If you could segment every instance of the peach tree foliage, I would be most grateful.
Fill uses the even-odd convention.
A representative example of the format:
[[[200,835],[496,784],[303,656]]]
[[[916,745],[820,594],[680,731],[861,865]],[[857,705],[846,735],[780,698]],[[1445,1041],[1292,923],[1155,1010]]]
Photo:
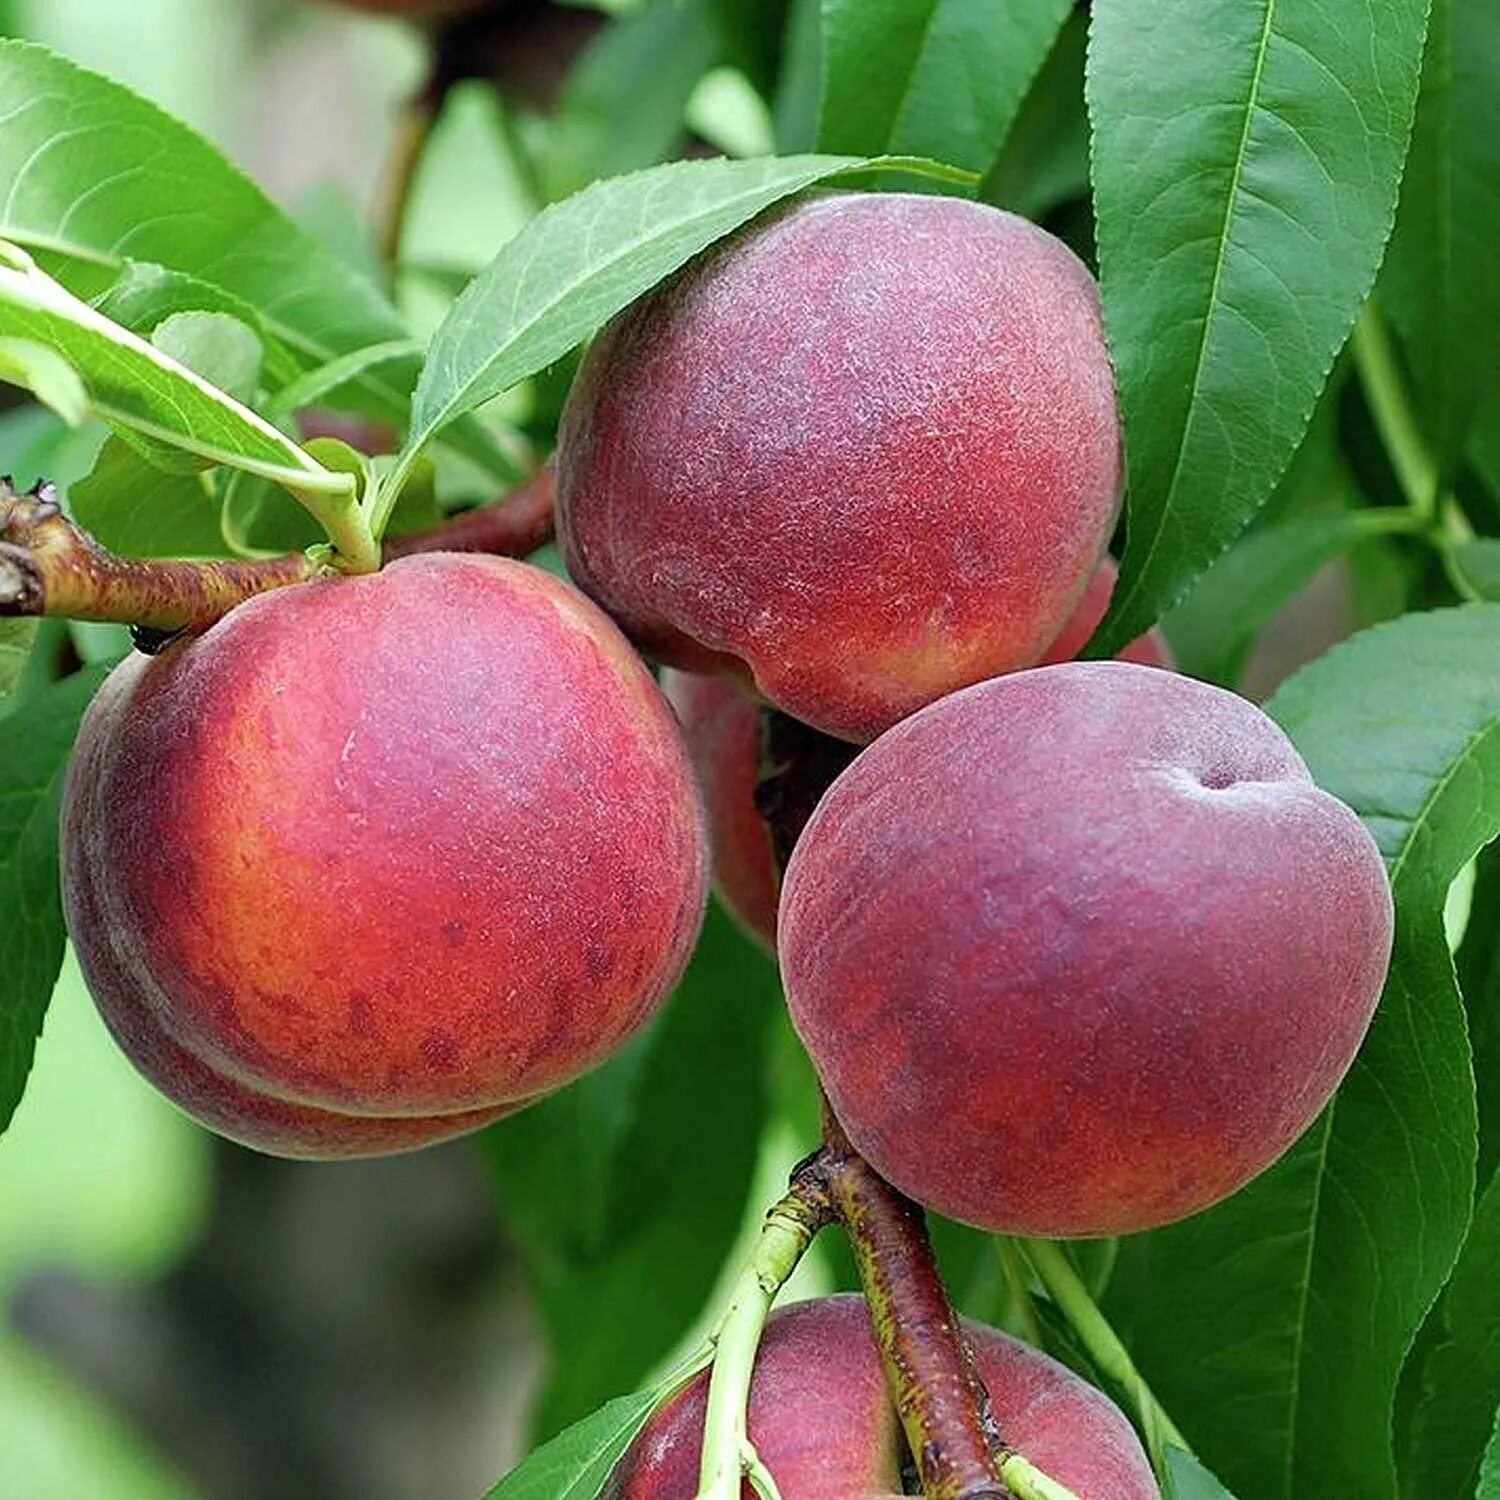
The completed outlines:
[[[545,177],[561,194],[468,285],[425,345],[377,286],[308,236],[208,144],[120,86],[26,43],[0,44],[0,375],[39,400],[0,419],[0,471],[67,482],[73,511],[117,551],[143,556],[231,557],[248,540],[271,546],[298,515],[280,485],[336,530],[381,529],[415,505],[426,455],[456,456],[495,486],[514,476],[513,444],[475,409],[525,381],[546,379],[608,320],[716,242],[782,201],[819,186],[951,192],[1018,209],[1042,220],[1098,268],[1130,468],[1120,583],[1090,652],[1106,656],[1160,618],[1190,672],[1236,686],[1266,624],[1327,562],[1341,562],[1356,634],[1284,683],[1268,705],[1323,785],[1354,808],[1381,847],[1396,899],[1392,972],[1359,1061],[1321,1118],[1274,1168],[1219,1206],[1177,1225],[1067,1252],[1197,1457],[1169,1448],[1162,1483],[1181,1499],[1500,1495],[1500,1277],[1500,856],[1500,398],[1490,340],[1500,314],[1500,39],[1492,7],[1453,0],[1095,0],[1085,13],[1057,0],[660,0],[607,29],[557,107],[619,128],[566,133]],[[767,1137],[813,1146],[816,1111],[766,956],[715,908],[673,1003],[606,1067],[480,1137],[507,1223],[524,1253],[553,1358],[530,1459],[495,1486],[493,1500],[592,1500],[653,1409],[684,1377],[660,1372],[707,1307],[752,1201],[756,1162]],[[48,622],[0,627],[0,1119],[18,1106],[66,940],[56,890],[58,789],[81,712],[124,641]],[[653,78],[691,79],[717,59],[744,65],[774,109],[778,156],[668,163],[680,131],[635,117]],[[285,436],[287,415],[311,402],[386,422],[403,439],[396,457],[375,463]],[[994,1320],[1004,1295],[993,1247],[976,1231],[939,1223],[934,1237],[962,1310]],[[1048,1349],[1130,1402],[1050,1297],[1035,1297]],[[1455,955],[1443,919],[1449,886],[1472,865],[1472,898]]]

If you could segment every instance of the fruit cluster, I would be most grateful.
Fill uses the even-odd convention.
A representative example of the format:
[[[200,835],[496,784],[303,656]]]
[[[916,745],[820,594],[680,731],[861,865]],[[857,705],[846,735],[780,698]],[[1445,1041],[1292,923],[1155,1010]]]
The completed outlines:
[[[589,350],[558,438],[559,532],[575,590],[524,564],[438,554],[257,598],[200,636],[120,667],[88,716],[66,790],[66,909],[83,968],[108,1025],[148,1078],[209,1127],[265,1150],[323,1158],[399,1150],[476,1128],[565,1084],[618,1049],[671,988],[691,950],[704,901],[710,845],[724,899],[779,956],[792,1016],[848,1137],[879,1172],[919,1202],[992,1231],[1099,1236],[1156,1226],[1206,1208],[1273,1162],[1322,1108],[1358,1048],[1386,973],[1393,913],[1378,851],[1353,813],[1316,787],[1282,731],[1246,700],[1176,674],[1155,634],[1108,662],[1074,662],[1108,605],[1123,465],[1112,379],[1092,277],[1060,242],[1016,216],[954,199],[876,194],[813,196],[717,247],[614,321]],[[751,1425],[789,1500],[899,1489],[893,1431],[862,1312],[835,1302],[777,1322],[758,1378],[768,1412],[792,1383],[806,1431]],[[1117,1415],[1044,1360],[984,1334],[979,1353],[1006,1428],[1057,1456],[1082,1495],[1154,1494]],[[755,801],[763,704],[865,748],[822,799],[781,880]],[[692,1388],[658,1419],[617,1481],[619,1495],[663,1500],[693,1492],[680,1443],[703,1392]],[[667,704],[633,647],[667,665]]]

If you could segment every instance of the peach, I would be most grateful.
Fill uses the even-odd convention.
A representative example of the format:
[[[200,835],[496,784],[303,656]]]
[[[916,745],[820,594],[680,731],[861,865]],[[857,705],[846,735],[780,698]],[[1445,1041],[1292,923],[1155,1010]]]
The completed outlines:
[[[870,1500],[901,1495],[905,1442],[889,1397],[865,1302],[855,1295],[787,1306],[771,1316],[757,1360],[749,1408],[749,1434],[785,1500]],[[1152,1472],[1130,1425],[1106,1398],[1051,1358],[990,1328],[965,1323],[1004,1440],[1082,1500],[1159,1500]],[[606,1500],[690,1500],[696,1495],[708,1377],[702,1373],[658,1411],[622,1461],[605,1492]]]
[[[662,675],[662,689],[677,712],[699,779],[707,809],[715,889],[726,907],[750,935],[774,950],[779,882],[771,839],[754,799],[760,768],[760,710],[756,701],[727,678],[667,670]]]
[[[1092,637],[1107,612],[1118,577],[1118,567],[1112,558],[1105,557],[1090,579],[1083,596],[1062,631],[1047,650],[1038,665],[1058,664],[1075,659]],[[1114,659],[1170,669],[1175,665],[1169,645],[1159,628],[1154,628],[1129,643],[1116,654]]]
[[[1275,1160],[1318,1114],[1347,1069],[1366,1030],[1386,972],[1392,936],[1391,896],[1376,845],[1352,811],[1316,786],[1284,733],[1253,704],[1218,688],[1138,665],[1104,662],[1047,666],[978,685],[922,710],[861,754],[822,800],[789,863],[778,920],[782,969],[793,1019],[849,1137],[875,1168],[912,1197],[952,1217],[992,1230],[1054,1236],[1121,1234],[1174,1221],[1222,1199]]]
[[[503,558],[430,554],[395,563],[377,575],[307,584],[254,598],[198,638],[178,640],[157,658],[132,657],[113,672],[86,717],[67,781],[62,825],[64,896],[69,925],[88,983],[107,1022],[146,1076],[205,1125],[282,1155],[341,1156],[400,1149],[474,1128],[574,1079],[613,1053],[641,1026],[679,975],[695,938],[706,891],[706,830],[692,771],[672,713],[629,644],[593,605],[547,573]]]
[[[733,672],[790,715],[841,738],[866,741],[920,706],[967,684],[1035,663],[1064,626],[1104,549],[1116,511],[1121,479],[1117,409],[1093,280],[1069,249],[1035,225],[986,205],[926,195],[873,194],[813,197],[775,215],[703,256],[612,322],[593,344],[567,401],[558,446],[560,540],[571,575],[647,650],[672,666]]]
[[[772,844],[755,802],[760,752],[759,704],[728,677],[683,672],[669,668],[662,675],[662,687],[678,714],[702,786],[709,817],[715,887],[725,905],[749,933],[774,950],[779,883]],[[1087,643],[1107,610],[1117,574],[1115,562],[1106,557],[1092,577],[1081,601],[1043,660],[1048,663],[1072,659]],[[1159,630],[1153,629],[1125,647],[1115,659],[1168,668],[1173,665],[1169,646]]]

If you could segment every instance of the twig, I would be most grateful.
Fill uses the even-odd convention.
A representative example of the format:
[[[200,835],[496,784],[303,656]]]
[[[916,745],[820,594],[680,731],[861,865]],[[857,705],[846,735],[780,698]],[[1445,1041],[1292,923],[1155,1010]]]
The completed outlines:
[[[320,550],[257,561],[167,561],[124,558],[106,549],[64,515],[51,486],[44,483],[22,496],[0,478],[0,616],[49,616],[132,625],[153,636],[206,627],[252,596],[334,573]],[[545,469],[504,499],[458,516],[428,531],[392,540],[384,550],[385,561],[432,551],[461,551],[525,557],[535,551],[552,533],[555,489],[551,469]]]
[[[818,1231],[833,1218],[832,1207],[817,1157],[794,1173],[788,1194],[768,1214],[750,1261],[737,1281],[715,1339],[716,1347],[707,1403],[697,1500],[740,1500],[742,1475],[750,1474],[763,1488],[769,1479],[749,1440],[747,1425],[748,1402],[755,1358],[770,1307]]]
[[[888,1185],[853,1149],[830,1111],[825,1122],[830,1192],[850,1240],[884,1361],[890,1389],[928,1500],[1003,1500],[1012,1493],[998,1476],[1008,1453],[990,1409],[989,1398],[936,1267],[922,1209]]]
[[[169,562],[123,558],[103,548],[64,515],[51,486],[43,483],[27,495],[18,495],[0,479],[0,616],[61,616],[78,620],[132,624],[167,633],[211,623],[251,596],[332,572],[307,553],[256,562]]]

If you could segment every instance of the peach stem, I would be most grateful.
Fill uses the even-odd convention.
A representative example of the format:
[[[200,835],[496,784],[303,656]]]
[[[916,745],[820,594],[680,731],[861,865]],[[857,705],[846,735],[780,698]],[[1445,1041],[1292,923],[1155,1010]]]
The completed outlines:
[[[752,1446],[747,1429],[748,1402],[755,1359],[765,1322],[777,1294],[795,1269],[816,1233],[832,1219],[832,1206],[815,1158],[794,1173],[788,1194],[769,1211],[752,1257],[737,1281],[715,1339],[715,1353],[706,1411],[697,1500],[740,1500],[742,1475],[747,1477],[762,1496],[776,1496],[775,1485]]]
[[[825,1155],[833,1201],[849,1237],[884,1362],[890,1389],[928,1500],[1003,1500],[1014,1493],[1000,1477],[1002,1465],[1010,1456],[992,1414],[987,1393],[935,1264],[923,1210],[882,1179],[854,1150],[825,1103]]]
[[[258,561],[168,561],[125,558],[106,550],[64,515],[52,487],[44,483],[22,496],[0,479],[0,617],[43,616],[132,625],[156,634],[206,628],[241,602],[261,593],[337,572],[322,559],[323,549]],[[550,469],[545,469],[504,499],[458,516],[430,531],[389,541],[383,560],[432,551],[463,551],[527,557],[552,535],[555,486]]]
[[[1099,1308],[1060,1244],[1046,1239],[1020,1238],[1013,1240],[1050,1298],[1062,1313],[1099,1372],[1128,1394],[1158,1475],[1164,1472],[1165,1449],[1172,1445],[1191,1453],[1189,1444],[1159,1402],[1134,1363],[1127,1349]]]

